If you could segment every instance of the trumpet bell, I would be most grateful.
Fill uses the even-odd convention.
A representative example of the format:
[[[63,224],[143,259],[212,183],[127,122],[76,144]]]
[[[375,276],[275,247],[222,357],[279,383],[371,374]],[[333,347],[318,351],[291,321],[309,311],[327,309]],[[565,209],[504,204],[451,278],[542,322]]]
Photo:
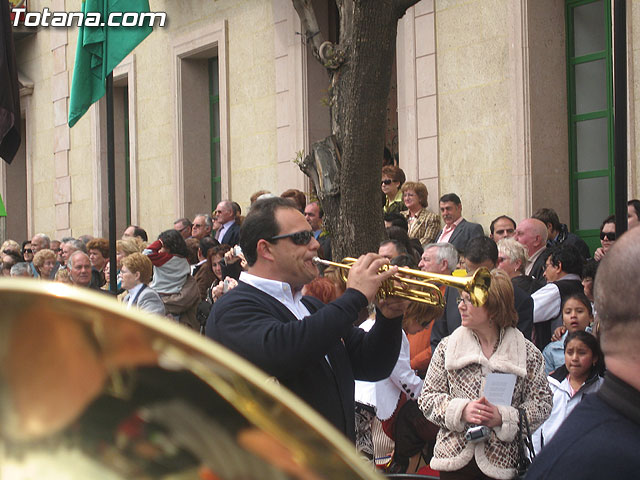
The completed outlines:
[[[126,308],[106,295],[58,283],[0,278],[0,471],[0,478],[23,479],[37,478],[94,479],[165,479],[170,480],[235,479],[281,479],[382,478],[361,461],[352,445],[312,409],[251,364],[217,344],[165,318]]]

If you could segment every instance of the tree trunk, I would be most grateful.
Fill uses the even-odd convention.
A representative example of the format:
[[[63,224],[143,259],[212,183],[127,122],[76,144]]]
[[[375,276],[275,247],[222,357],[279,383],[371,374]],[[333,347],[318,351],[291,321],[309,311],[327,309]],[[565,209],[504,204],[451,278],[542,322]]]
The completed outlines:
[[[358,255],[372,251],[377,252],[379,243],[384,237],[381,200],[382,196],[380,185],[387,103],[395,51],[398,18],[418,0],[337,0],[340,17],[340,40],[337,46],[322,41],[320,34],[305,31],[306,38],[313,43],[313,52],[330,73],[329,95],[332,136],[313,145],[310,153],[299,166],[314,182],[323,209],[325,226],[332,236],[332,250],[334,259]],[[309,2],[304,0],[292,0],[304,26],[317,24],[314,19],[307,18],[314,13]]]

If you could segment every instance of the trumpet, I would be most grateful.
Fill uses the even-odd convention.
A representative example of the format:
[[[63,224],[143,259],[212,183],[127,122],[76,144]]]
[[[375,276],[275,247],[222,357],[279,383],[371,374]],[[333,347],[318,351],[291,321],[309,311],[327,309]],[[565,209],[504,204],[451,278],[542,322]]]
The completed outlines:
[[[430,305],[445,307],[444,297],[438,285],[450,286],[469,294],[473,305],[478,306],[484,305],[488,297],[488,293],[491,281],[490,271],[484,267],[479,268],[472,276],[460,277],[438,274],[402,267],[398,267],[398,273],[382,283],[376,298],[381,299],[392,296]],[[333,266],[340,269],[342,278],[346,283],[348,272],[357,259],[350,257],[344,258],[341,263],[326,260],[314,257],[313,262],[317,265]],[[391,265],[382,265],[380,272],[387,271]]]

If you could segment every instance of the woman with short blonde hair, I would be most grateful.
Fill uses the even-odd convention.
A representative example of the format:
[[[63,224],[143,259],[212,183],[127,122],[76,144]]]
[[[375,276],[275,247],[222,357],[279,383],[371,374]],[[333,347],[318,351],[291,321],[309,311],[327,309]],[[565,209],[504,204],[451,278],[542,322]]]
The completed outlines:
[[[40,278],[45,279],[52,279],[52,273],[55,267],[57,260],[56,253],[49,249],[42,249],[35,254],[33,260],[33,264]]]
[[[428,191],[426,185],[420,182],[406,182],[401,186],[402,197],[406,210],[399,212],[407,218],[408,228],[408,236],[419,240],[420,244],[424,245],[435,241],[441,228],[441,220],[440,216],[428,210]]]

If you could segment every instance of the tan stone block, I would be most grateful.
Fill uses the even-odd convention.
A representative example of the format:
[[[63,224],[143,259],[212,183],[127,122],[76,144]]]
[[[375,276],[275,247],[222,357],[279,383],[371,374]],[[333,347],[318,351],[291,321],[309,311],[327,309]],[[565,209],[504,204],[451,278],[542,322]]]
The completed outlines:
[[[284,92],[290,89],[289,82],[294,80],[289,69],[289,56],[284,56],[275,59],[275,71],[276,77],[275,81],[276,89],[276,93]]]
[[[438,158],[438,137],[422,138],[418,142],[419,175],[420,179],[437,178],[439,173]]]
[[[418,99],[417,101],[418,121],[418,139],[435,136],[438,134],[437,113],[436,96],[431,96]]]
[[[56,102],[55,101],[69,96],[69,77],[68,72],[65,71],[58,74],[52,76],[52,101]]]
[[[56,12],[58,12],[65,11],[65,0],[51,0],[51,11]]]
[[[70,214],[69,203],[63,203],[55,206],[55,225],[56,231],[67,230],[70,228]]]
[[[53,50],[53,73],[55,74],[63,72],[67,70],[66,57],[66,47],[59,47]]]
[[[275,55],[277,59],[278,58],[288,54],[291,43],[291,31],[290,22],[286,20],[281,20],[274,24]]]
[[[283,162],[295,158],[296,154],[295,150],[294,135],[292,131],[292,127],[286,126],[277,129],[277,158],[278,162]]]
[[[475,0],[460,2],[437,2],[437,36],[438,54],[445,51],[467,45],[471,45],[499,37],[506,38],[509,32],[507,26],[511,23],[508,17],[510,10],[508,3],[512,0]]]
[[[416,93],[418,98],[437,94],[436,93],[436,85],[437,81],[436,76],[436,58],[435,54],[424,56],[416,59]]]
[[[69,228],[66,229],[56,230],[55,234],[55,238],[60,239],[65,238],[63,237],[68,237],[72,236],[72,230]]]
[[[50,39],[50,50],[54,50],[59,47],[67,45],[68,41],[66,28],[55,28],[51,27],[46,29],[49,33]],[[73,29],[72,31],[77,32],[77,29]]]
[[[421,179],[422,183],[424,183],[427,188],[428,194],[428,209],[437,214],[439,213],[439,199],[442,194],[440,192],[439,181],[439,177],[429,178]]]
[[[65,177],[57,178],[54,184],[54,204],[57,205],[64,203],[67,203],[71,201],[71,179],[70,175]]]
[[[289,92],[281,92],[276,95],[276,110],[277,120],[276,125],[278,128],[285,127],[291,125],[292,118],[290,117],[291,104],[293,101]]]
[[[428,14],[415,18],[415,25],[416,49],[416,57],[418,57],[430,54],[435,53],[435,43],[434,20],[434,14]]]
[[[287,19],[291,17],[292,3],[288,0],[272,0],[273,20],[274,23],[280,22]]]
[[[68,161],[69,151],[65,150],[55,153],[54,156],[55,174],[56,178],[64,177],[69,175],[69,166]]]
[[[68,119],[67,112],[67,98],[62,98],[53,102],[54,126],[66,125]]]
[[[416,17],[434,12],[434,0],[420,0],[415,6],[415,15]]]
[[[70,146],[70,141],[69,128],[66,124],[55,127],[54,134],[54,153],[61,152],[59,151],[69,150]]]

